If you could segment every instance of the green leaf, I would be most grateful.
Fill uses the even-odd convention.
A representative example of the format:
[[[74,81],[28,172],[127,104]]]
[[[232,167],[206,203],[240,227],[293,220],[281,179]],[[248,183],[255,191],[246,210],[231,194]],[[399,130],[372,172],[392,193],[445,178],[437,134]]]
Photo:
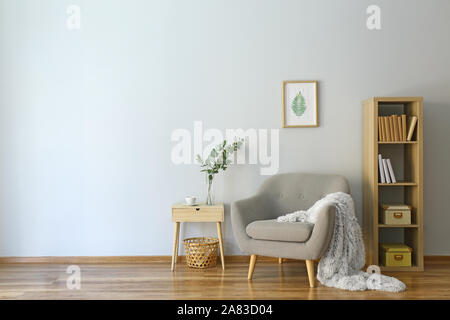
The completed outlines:
[[[302,116],[306,110],[306,105],[304,97],[301,93],[301,91],[299,91],[299,92],[295,98],[293,100],[291,108],[295,115],[300,116]]]

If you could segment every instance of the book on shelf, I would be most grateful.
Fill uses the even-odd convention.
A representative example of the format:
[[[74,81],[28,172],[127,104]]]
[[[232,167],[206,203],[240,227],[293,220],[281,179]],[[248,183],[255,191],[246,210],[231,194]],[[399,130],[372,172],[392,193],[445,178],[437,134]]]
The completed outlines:
[[[403,139],[402,131],[401,116],[396,116],[398,131],[399,141],[403,141],[406,139]]]
[[[385,123],[384,117],[380,116],[378,117],[379,131],[379,141],[385,142],[387,141],[387,137]]]
[[[379,154],[378,157],[379,172],[380,178],[380,183],[395,183],[397,182],[394,170],[390,159],[383,159],[381,154]]]
[[[385,172],[384,174],[383,160],[381,154],[378,155],[379,170],[381,183],[386,183]]]
[[[384,173],[385,175],[386,183],[391,183],[390,176],[389,177],[389,172],[387,164],[386,159],[382,159]]]
[[[406,116],[407,115],[403,114],[401,116],[402,131],[402,135],[403,141],[406,141],[407,140],[406,125]]]
[[[396,180],[394,172],[390,159],[386,159],[386,160],[388,167],[390,176],[392,183],[396,183]]]
[[[392,118],[394,134],[394,141],[400,141],[399,132],[398,126],[397,117],[396,115],[392,115],[391,118]]]
[[[390,133],[391,141],[395,141],[394,130],[393,122],[393,118],[391,117],[387,117],[388,119],[389,125],[389,129]]]
[[[387,117],[383,117],[385,126],[385,133],[387,138],[386,141],[389,142],[391,141],[391,138],[389,126],[389,122]]]
[[[378,117],[378,141],[384,141],[383,138],[382,134],[381,119],[382,118]]]
[[[378,123],[378,141],[383,142],[385,141],[384,132],[383,133],[384,127],[383,118],[380,116],[377,117]]]
[[[412,136],[414,132],[415,127],[417,123],[417,116],[412,116],[408,120],[405,113],[400,115],[380,116],[378,118],[378,140],[381,142],[394,142],[411,141]]]
[[[409,141],[411,141],[412,137],[413,134],[417,123],[418,118],[415,116],[410,117],[409,126],[407,138],[406,140]]]

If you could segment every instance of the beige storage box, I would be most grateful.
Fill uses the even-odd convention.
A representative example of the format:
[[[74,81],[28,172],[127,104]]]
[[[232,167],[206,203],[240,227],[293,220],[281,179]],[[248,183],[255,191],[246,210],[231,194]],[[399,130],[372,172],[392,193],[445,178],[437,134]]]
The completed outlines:
[[[411,225],[411,206],[405,205],[382,205],[381,212],[381,223],[388,225]]]
[[[411,255],[412,249],[406,245],[402,244],[381,244],[381,262],[383,266],[394,267],[411,267]]]

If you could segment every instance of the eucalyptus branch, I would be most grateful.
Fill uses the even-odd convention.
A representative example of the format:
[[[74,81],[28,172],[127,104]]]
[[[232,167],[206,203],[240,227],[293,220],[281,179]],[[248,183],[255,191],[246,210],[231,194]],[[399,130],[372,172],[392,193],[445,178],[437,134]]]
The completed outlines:
[[[227,140],[225,140],[212,149],[209,155],[206,159],[202,159],[201,155],[196,155],[196,161],[200,164],[201,170],[199,171],[204,172],[208,175],[208,179],[211,180],[213,179],[215,174],[219,173],[221,170],[225,171],[232,162],[230,158],[242,145],[245,139],[240,139],[235,141],[232,143],[227,145]]]

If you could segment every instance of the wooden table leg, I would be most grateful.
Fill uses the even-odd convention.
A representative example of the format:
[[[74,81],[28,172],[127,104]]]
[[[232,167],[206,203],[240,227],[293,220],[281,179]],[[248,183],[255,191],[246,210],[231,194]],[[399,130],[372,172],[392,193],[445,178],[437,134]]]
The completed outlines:
[[[178,254],[179,233],[180,226],[180,222],[175,222],[174,229],[173,251],[171,270],[173,271],[174,269]]]
[[[222,266],[223,271],[225,268],[224,254],[223,245],[222,235],[221,226],[221,222],[217,222],[217,230],[219,241],[220,251]]]

